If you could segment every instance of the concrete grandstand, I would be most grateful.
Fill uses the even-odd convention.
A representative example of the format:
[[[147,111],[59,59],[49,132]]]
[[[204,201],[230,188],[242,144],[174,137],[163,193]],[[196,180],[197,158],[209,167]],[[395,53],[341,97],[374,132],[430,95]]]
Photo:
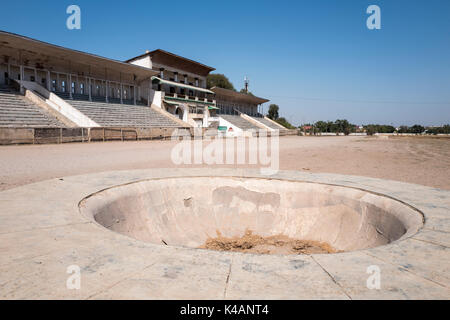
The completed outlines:
[[[288,130],[260,114],[260,106],[269,100],[220,88],[206,89],[206,76],[215,69],[183,57],[159,49],[123,62],[43,42],[16,34],[0,31],[0,128],[62,128],[150,128],[166,129],[168,135],[178,128],[211,130],[226,136],[238,136],[261,130],[269,132],[280,131],[283,135]],[[8,136],[19,131],[6,131],[2,129],[2,143],[8,142]]]

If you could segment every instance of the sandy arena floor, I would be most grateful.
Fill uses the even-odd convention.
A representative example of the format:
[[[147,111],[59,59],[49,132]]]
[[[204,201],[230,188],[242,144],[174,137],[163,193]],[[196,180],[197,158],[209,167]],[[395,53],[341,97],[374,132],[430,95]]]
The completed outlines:
[[[413,183],[450,190],[450,138],[394,137],[387,139],[372,137],[303,137],[291,136],[280,138],[280,170],[297,170],[318,173],[333,173],[363,176]],[[170,153],[175,143],[171,141],[143,141],[139,142],[118,142],[52,145],[38,145],[4,146],[0,147],[0,191],[34,182],[65,176],[116,170],[175,167],[170,158]]]

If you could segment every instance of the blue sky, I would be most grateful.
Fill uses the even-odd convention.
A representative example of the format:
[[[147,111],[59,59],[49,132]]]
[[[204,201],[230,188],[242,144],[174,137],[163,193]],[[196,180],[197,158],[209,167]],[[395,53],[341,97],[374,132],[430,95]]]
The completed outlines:
[[[217,68],[217,72],[226,74],[238,90],[242,88],[244,75],[250,78],[250,90],[256,95],[269,99],[280,106],[281,114],[294,124],[345,118],[356,124],[380,123],[398,125],[407,124],[441,125],[450,122],[450,0],[421,0],[415,1],[397,0],[381,1],[349,0],[267,1],[261,0],[233,1],[120,1],[43,1],[3,1],[0,13],[0,29],[20,34],[48,42],[120,60],[124,60],[149,50],[161,48]],[[66,7],[71,4],[80,5],[82,13],[82,30],[67,30],[66,25]],[[381,9],[381,30],[368,30],[366,26],[366,7],[376,3]]]

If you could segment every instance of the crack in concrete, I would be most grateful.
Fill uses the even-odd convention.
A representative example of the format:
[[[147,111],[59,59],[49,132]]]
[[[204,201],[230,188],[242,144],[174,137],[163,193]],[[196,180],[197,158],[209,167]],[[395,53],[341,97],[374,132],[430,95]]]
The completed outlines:
[[[231,273],[233,262],[233,255],[231,258],[229,269],[226,280],[224,290],[223,298],[226,299],[226,295],[229,281],[230,279]]]
[[[438,243],[428,240],[421,239],[417,238],[416,239],[414,235],[411,239],[413,240],[420,241],[426,243],[435,245],[440,246],[447,249],[450,249],[450,247],[447,246],[443,244]]]
[[[365,254],[371,257],[393,266],[401,269],[404,271],[408,272],[413,275],[424,280],[428,281],[445,288],[449,288],[447,286],[431,279],[425,277],[417,274],[406,268],[398,264],[396,264],[386,260],[384,260],[376,256],[370,254],[366,252],[362,252]]]
[[[342,285],[336,281],[336,279],[320,264],[317,260],[316,261],[312,255],[309,255],[310,258],[326,273],[330,278],[340,289],[350,300],[353,300],[349,294],[347,294],[347,293]]]
[[[122,282],[130,279],[134,276],[139,274],[143,272],[157,263],[158,262],[154,262],[149,265],[146,266],[142,269],[136,272],[130,274],[121,279],[109,286],[85,298],[84,300],[89,300],[96,296],[101,294],[111,289],[116,286]]]
[[[54,229],[69,226],[75,225],[88,224],[93,223],[90,221],[86,221],[84,222],[77,222],[60,225],[51,226],[35,228],[30,229],[22,230],[7,232],[0,233],[0,236],[5,235],[17,233],[28,232],[36,230],[43,230]]]

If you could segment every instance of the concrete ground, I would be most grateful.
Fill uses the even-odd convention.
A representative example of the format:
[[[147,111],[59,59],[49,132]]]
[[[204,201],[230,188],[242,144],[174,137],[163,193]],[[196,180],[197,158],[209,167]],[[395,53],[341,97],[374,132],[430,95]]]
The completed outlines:
[[[156,178],[202,176],[230,176],[264,178],[256,168],[181,168],[172,163],[170,155],[175,141],[119,142],[80,144],[8,146],[0,148],[0,299],[224,299],[442,299],[450,299],[450,190],[450,139],[428,138],[321,137],[280,137],[280,168],[287,171],[280,171],[271,178],[338,185],[366,190],[398,200],[418,210],[424,216],[424,225],[418,232],[387,245],[369,249],[326,255],[317,254],[284,256],[226,253],[191,248],[158,245],[136,240],[104,228],[79,211],[80,200],[101,190],[130,182]],[[368,288],[367,283],[373,266],[378,267],[381,273],[381,289]],[[69,289],[77,270],[81,271],[81,286],[79,290]]]
[[[278,255],[261,255],[225,252],[154,244],[137,240],[107,229],[79,211],[80,200],[100,190],[135,181],[176,177],[209,176],[213,177],[228,176],[247,178],[264,178],[258,170],[242,169],[145,169],[147,170],[117,171],[53,179],[0,192],[0,299],[396,299],[450,299],[450,236],[450,220],[448,216],[450,205],[450,191],[391,181],[344,175],[306,173],[297,171],[281,171],[271,178],[292,181],[324,183],[363,189],[397,199],[416,208],[423,214],[425,222],[421,229],[391,244],[362,250],[332,254]]]
[[[386,139],[371,137],[307,137],[289,136],[280,138],[280,170],[298,170],[306,172],[347,174],[406,182],[450,190],[450,139],[444,138],[399,137]],[[34,182],[65,176],[115,170],[121,170],[175,167],[170,158],[170,154],[175,142],[169,141],[142,141],[138,142],[119,142],[49,145],[0,146],[0,190],[6,189]],[[252,167],[247,164],[239,167]],[[228,167],[223,165],[215,167]]]

